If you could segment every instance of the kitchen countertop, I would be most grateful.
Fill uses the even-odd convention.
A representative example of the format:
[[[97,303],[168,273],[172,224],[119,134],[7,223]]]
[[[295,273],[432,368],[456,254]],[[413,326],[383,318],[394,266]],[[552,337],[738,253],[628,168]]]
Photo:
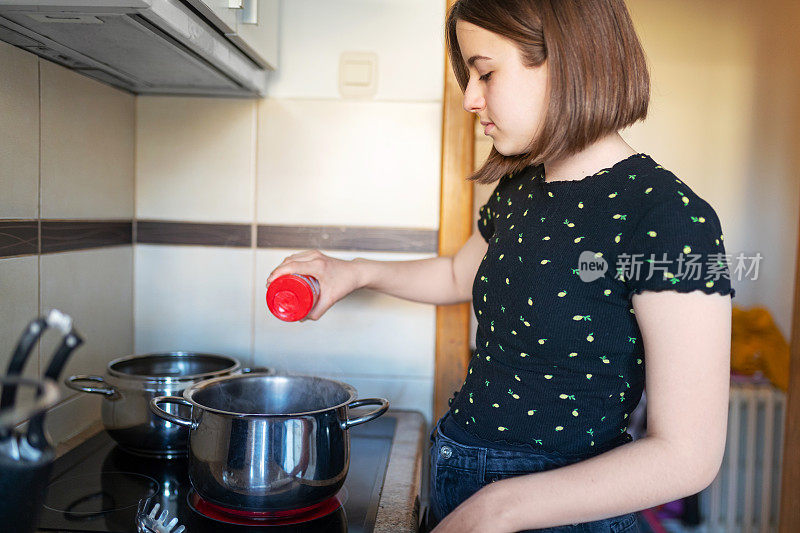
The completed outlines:
[[[392,445],[375,525],[374,533],[394,533],[417,532],[418,528],[420,507],[420,493],[422,470],[423,445],[426,437],[426,425],[424,417],[419,411],[391,409],[383,416],[393,416],[398,420]]]
[[[374,533],[416,533],[418,529],[420,506],[420,495],[424,441],[426,437],[426,425],[424,417],[420,411],[396,409],[391,408],[382,416],[391,416],[397,419],[395,435],[390,452],[385,479],[375,523]],[[56,454],[60,456],[104,429],[102,423],[98,421],[77,435],[56,447]]]

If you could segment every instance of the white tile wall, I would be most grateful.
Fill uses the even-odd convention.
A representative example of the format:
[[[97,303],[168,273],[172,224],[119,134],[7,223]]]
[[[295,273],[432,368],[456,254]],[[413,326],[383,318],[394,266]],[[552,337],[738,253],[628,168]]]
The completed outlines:
[[[41,144],[42,218],[90,219],[95,218],[130,219],[133,215],[134,129],[134,97],[47,61],[41,61]]]
[[[137,102],[136,141],[137,218],[224,222],[252,222],[254,215],[254,171],[256,100],[206,98],[138,97]]]
[[[255,306],[255,364],[273,367],[284,371],[303,372],[323,375],[340,374],[389,378],[432,378],[435,349],[435,306],[401,299],[364,289],[352,293],[335,304],[318,321],[284,322],[273,316],[267,307],[265,282],[271,271],[281,263],[285,257],[300,250],[280,249],[257,251]],[[329,256],[347,260],[357,257],[375,260],[404,261],[434,257],[429,254],[324,251]]]
[[[350,384],[357,390],[358,398],[384,398],[388,400],[390,405],[389,409],[407,409],[418,410],[424,415],[426,420],[432,420],[433,378],[409,378],[397,377],[390,372],[386,372],[383,377],[371,377],[356,375],[331,375],[327,377]],[[365,406],[353,411],[351,418],[362,416],[374,408],[370,406]]]
[[[38,257],[34,256],[0,259],[0,369],[4,372],[18,340],[28,323],[38,316]],[[25,366],[24,374],[33,377],[39,375],[38,349],[35,348]]]
[[[69,397],[60,404],[49,411],[45,419],[45,430],[54,443],[63,442],[78,434],[87,427],[101,418],[101,406],[103,399],[100,395],[93,394],[76,393]]]
[[[245,364],[251,357],[254,251],[250,249],[184,246],[135,245],[135,293],[136,353],[179,350],[218,353],[239,358]]]
[[[426,0],[348,0],[333,2],[326,0],[292,0],[282,2],[280,50],[280,69],[270,77],[269,95],[276,98],[338,98],[339,60],[341,53],[347,51],[376,53],[378,57],[377,90],[375,100],[415,101],[442,101],[443,90],[444,54],[444,32],[443,27],[445,2]]]
[[[39,161],[39,87],[38,58],[34,55],[0,41],[0,85],[0,192],[0,218],[36,218],[38,214]]]
[[[441,105],[437,103],[385,103],[279,100],[271,99],[261,102],[259,111],[258,190],[258,222],[264,224],[393,226],[437,229],[439,213],[441,134]]]
[[[63,372],[62,378],[74,374],[103,374],[109,360],[133,353],[132,272],[133,259],[130,245],[91,250],[41,255],[41,289],[40,306],[43,313],[54,307],[72,316],[76,329],[84,339],[84,343],[72,355]],[[49,330],[41,342],[41,367],[46,367],[60,340],[60,334]],[[69,391],[62,384],[62,391]]]

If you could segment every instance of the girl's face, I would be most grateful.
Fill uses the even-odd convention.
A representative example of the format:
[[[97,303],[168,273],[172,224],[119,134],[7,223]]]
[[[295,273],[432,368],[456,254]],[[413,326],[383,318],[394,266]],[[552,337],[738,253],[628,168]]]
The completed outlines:
[[[525,153],[538,131],[547,109],[547,63],[530,69],[524,65],[517,45],[508,39],[473,24],[459,20],[456,27],[457,37],[463,59],[469,70],[469,80],[464,93],[463,105],[466,110],[477,114],[484,128],[484,133],[492,138],[496,150],[503,155],[509,156]]]

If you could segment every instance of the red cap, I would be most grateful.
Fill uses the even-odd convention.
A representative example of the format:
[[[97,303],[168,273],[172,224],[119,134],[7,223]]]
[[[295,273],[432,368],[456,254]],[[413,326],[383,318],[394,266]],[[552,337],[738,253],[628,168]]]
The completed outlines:
[[[294,275],[284,275],[277,278],[269,285],[266,296],[267,305],[271,312],[278,318],[285,321],[296,321],[305,317],[314,305],[314,293],[306,281]]]

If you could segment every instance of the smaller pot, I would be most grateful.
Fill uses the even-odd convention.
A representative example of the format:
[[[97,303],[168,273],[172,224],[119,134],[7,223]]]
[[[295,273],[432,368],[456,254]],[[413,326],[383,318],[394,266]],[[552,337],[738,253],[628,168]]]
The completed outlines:
[[[128,356],[116,359],[108,363],[105,376],[87,375],[75,375],[65,379],[65,384],[73,390],[105,396],[101,410],[104,427],[113,439],[126,450],[137,454],[165,458],[170,458],[186,454],[188,446],[188,429],[169,423],[151,413],[149,405],[151,398],[167,395],[181,395],[186,388],[203,380],[246,372],[251,369],[242,369],[238,360],[232,357],[214,354],[183,352],[170,352]],[[169,413],[181,416],[190,416],[190,410],[182,406],[168,406]],[[274,369],[258,369],[259,373],[274,374]]]

